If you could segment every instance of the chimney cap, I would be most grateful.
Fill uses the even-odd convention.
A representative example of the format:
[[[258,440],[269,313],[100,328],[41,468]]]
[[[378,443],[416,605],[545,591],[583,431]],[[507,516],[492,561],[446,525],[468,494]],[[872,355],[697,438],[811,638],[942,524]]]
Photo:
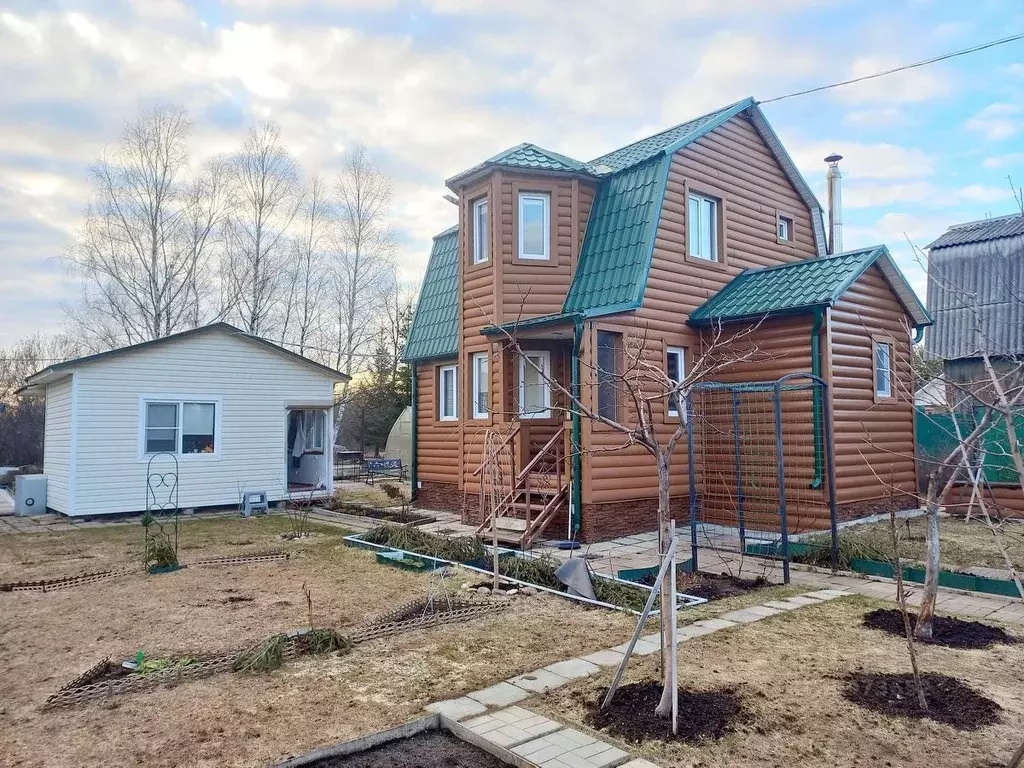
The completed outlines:
[[[828,156],[823,160],[826,162],[834,165],[844,158],[837,153],[833,153]]]

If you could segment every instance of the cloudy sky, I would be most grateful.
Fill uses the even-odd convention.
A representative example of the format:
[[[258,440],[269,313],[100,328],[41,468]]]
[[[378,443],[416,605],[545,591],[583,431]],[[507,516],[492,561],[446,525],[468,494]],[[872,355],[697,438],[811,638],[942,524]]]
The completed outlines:
[[[62,326],[61,301],[73,301],[78,291],[58,259],[79,225],[89,192],[88,165],[141,109],[159,102],[184,105],[195,123],[193,154],[196,160],[235,148],[253,119],[272,117],[304,167],[332,174],[343,150],[362,141],[396,182],[395,216],[404,273],[414,281],[421,276],[432,235],[454,223],[455,209],[441,198],[445,178],[510,145],[526,140],[583,160],[745,96],[762,99],[911,62],[1024,30],[1024,6],[1015,0],[885,0],[268,0],[0,0],[0,344]],[[846,246],[888,242],[920,291],[924,283],[905,238],[923,246],[951,223],[1014,211],[1006,175],[1024,185],[1024,41],[864,84],[769,104],[764,110],[820,198],[824,199],[822,158],[833,150],[844,154]]]

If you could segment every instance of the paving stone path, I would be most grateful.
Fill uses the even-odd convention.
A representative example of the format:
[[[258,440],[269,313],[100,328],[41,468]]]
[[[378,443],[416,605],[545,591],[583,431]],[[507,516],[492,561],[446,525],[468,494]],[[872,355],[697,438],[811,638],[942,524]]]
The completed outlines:
[[[617,668],[623,658],[628,643],[580,657],[557,662],[460,697],[427,705],[426,710],[456,720],[482,738],[519,756],[541,768],[658,768],[653,762],[633,758],[620,748],[533,712],[521,704],[531,696],[565,685],[573,680],[597,674],[604,668]],[[701,636],[729,629],[807,606],[815,605],[850,594],[845,590],[823,589],[730,612],[716,618],[701,620],[678,628],[678,641],[682,643]],[[660,632],[639,637],[633,655],[646,655],[660,651]]]

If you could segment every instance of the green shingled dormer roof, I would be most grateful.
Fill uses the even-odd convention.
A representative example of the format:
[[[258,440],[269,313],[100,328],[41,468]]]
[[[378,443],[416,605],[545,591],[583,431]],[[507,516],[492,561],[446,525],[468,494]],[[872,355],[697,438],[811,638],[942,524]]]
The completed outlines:
[[[576,173],[591,175],[585,164],[581,162],[530,143],[523,143],[505,150],[477,165],[447,180],[446,185],[451,187],[485,170],[496,167],[522,170],[564,173]]]
[[[404,353],[404,360],[416,360],[454,356],[458,353],[459,330],[459,280],[458,227],[453,227],[435,236],[423,284]]]
[[[812,259],[774,267],[745,270],[690,315],[689,324],[703,326],[718,322],[731,322],[792,314],[820,307],[833,306],[850,287],[870,267],[876,263],[917,326],[931,325],[931,318],[898,268],[883,244],[819,259]]]

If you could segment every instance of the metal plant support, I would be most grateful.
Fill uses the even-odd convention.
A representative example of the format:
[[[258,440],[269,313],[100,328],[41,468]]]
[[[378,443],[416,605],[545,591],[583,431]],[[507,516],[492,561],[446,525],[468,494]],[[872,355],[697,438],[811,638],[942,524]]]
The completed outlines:
[[[142,523],[145,531],[144,552],[146,570],[161,569],[172,569],[178,567],[179,510],[179,470],[178,459],[173,453],[161,452],[151,456],[147,464],[146,504]]]
[[[831,402],[826,381],[810,373],[792,373],[774,381],[733,383],[711,382],[695,385],[687,400],[691,541],[692,558],[696,569],[699,546],[782,560],[785,583],[790,583],[790,560],[796,555],[818,561],[825,559],[838,568],[838,549]]]

